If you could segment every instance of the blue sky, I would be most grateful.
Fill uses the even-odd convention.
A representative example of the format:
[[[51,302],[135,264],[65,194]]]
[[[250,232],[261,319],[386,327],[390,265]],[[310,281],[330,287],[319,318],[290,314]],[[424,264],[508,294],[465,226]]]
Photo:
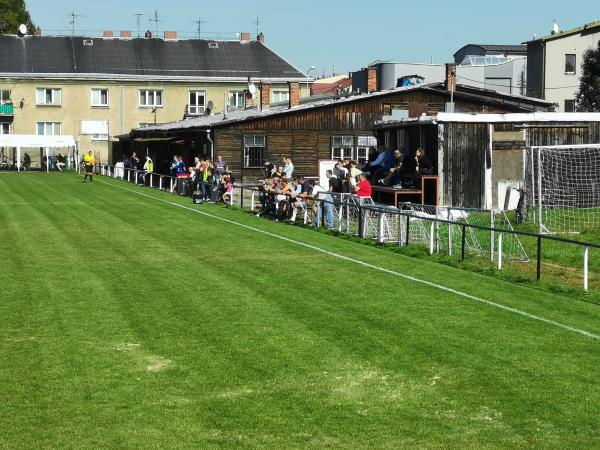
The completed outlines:
[[[149,17],[158,9],[159,29],[177,31],[192,38],[197,25],[191,22],[200,18],[208,23],[202,24],[202,32],[208,37],[220,32],[223,37],[234,37],[235,32],[248,31],[256,35],[256,27],[253,23],[258,15],[268,45],[304,72],[313,64],[318,69],[310,74],[331,73],[335,65],[337,73],[357,69],[377,60],[444,63],[452,60],[453,53],[467,43],[514,44],[531,39],[534,33],[541,36],[550,32],[554,18],[565,31],[600,18],[600,1],[510,0],[487,2],[480,0],[428,1],[360,0],[309,0],[290,2],[282,0],[257,0],[253,2],[237,0],[220,1],[148,0],[107,0],[92,2],[68,0],[25,0],[33,21],[48,34],[68,31],[71,10],[85,17],[77,17],[77,30],[87,30],[89,34],[97,34],[104,30],[137,30],[135,13],[144,13],[141,22],[142,31],[156,26],[149,23]]]

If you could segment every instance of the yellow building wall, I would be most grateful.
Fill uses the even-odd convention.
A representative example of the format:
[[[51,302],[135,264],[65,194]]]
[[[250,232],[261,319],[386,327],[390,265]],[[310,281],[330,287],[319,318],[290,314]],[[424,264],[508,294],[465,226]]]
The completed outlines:
[[[151,107],[140,107],[139,102],[140,89],[163,90],[162,106],[156,109],[156,123],[166,123],[183,119],[189,100],[189,91],[206,91],[205,106],[211,100],[214,106],[213,113],[222,113],[230,91],[242,91],[248,87],[246,83],[135,82],[102,81],[10,80],[0,80],[0,90],[10,90],[14,108],[14,117],[11,133],[16,134],[37,134],[37,122],[60,122],[62,126],[62,134],[73,136],[78,143],[80,151],[94,151],[102,163],[108,161],[111,146],[110,142],[115,136],[128,133],[131,129],[139,127],[141,123],[154,123],[155,117]],[[91,135],[81,135],[81,121],[108,121],[110,141],[92,141]],[[61,106],[36,105],[36,88],[50,88],[61,89]],[[91,89],[109,89],[109,107],[91,107]],[[271,91],[288,91],[287,83],[271,84]],[[305,85],[301,84],[301,96],[309,95]],[[19,106],[23,99],[23,108]],[[253,104],[258,103],[258,97]]]

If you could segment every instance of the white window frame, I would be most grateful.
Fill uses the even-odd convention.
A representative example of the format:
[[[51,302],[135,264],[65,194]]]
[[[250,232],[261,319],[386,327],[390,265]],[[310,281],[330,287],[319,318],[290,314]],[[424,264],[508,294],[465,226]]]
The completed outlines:
[[[62,88],[47,88],[43,87],[41,88],[36,88],[36,106],[61,106],[62,100]],[[48,96],[50,96],[50,100],[48,102]]]
[[[266,149],[266,135],[245,135],[243,138],[244,149],[243,156],[243,168],[261,168],[263,164],[263,160],[265,159]],[[260,152],[260,156],[256,165],[251,165],[251,151],[254,149]],[[256,161],[256,155],[253,159]]]
[[[156,108],[164,106],[164,91],[161,89],[139,89],[139,108]],[[158,97],[160,97],[160,102],[156,102]]]
[[[231,109],[243,109],[245,106],[245,93],[242,91],[230,91],[228,95],[228,107]],[[234,104],[231,100],[235,100]],[[241,99],[241,105],[239,101],[239,100]]]
[[[373,136],[359,136],[357,139],[357,143],[355,155],[357,163],[368,163],[369,149],[372,147],[377,147],[377,139]]]
[[[564,67],[565,71],[565,75],[575,75],[577,72],[577,54],[567,53],[565,55],[565,65]],[[573,56],[574,57],[573,66],[573,71],[567,71],[567,61],[569,56]]]
[[[108,108],[110,104],[110,90],[107,88],[92,88],[90,92],[91,97],[90,100],[91,106],[99,108],[100,107],[104,108]],[[102,96],[102,91],[106,91],[106,103],[104,104],[99,102],[95,102],[94,99],[94,94],[97,93],[101,102]]]
[[[349,135],[338,135],[332,136],[331,153],[331,159],[336,160],[353,160],[355,148],[354,141],[354,137]]]
[[[12,134],[12,126],[11,122],[0,122],[0,135]],[[4,131],[6,130],[7,132]]]
[[[202,115],[205,113],[207,101],[206,100],[206,91],[202,90],[190,90],[188,94],[188,114],[193,115]],[[202,96],[203,100],[203,104],[201,106],[198,101],[199,96]],[[196,101],[196,105],[192,106],[192,98],[194,97]]]
[[[49,136],[51,136],[62,135],[63,130],[62,129],[62,122],[36,122],[36,135]],[[39,129],[40,125],[42,125],[44,129],[44,133],[39,133]],[[52,133],[50,134],[47,133],[47,129],[48,127],[52,127]],[[58,133],[55,133],[54,127],[55,127],[58,126]]]
[[[11,98],[12,93],[11,90],[7,89],[0,89],[0,105],[8,104],[12,103],[12,96]],[[4,93],[8,93],[7,97],[6,99],[2,99],[4,98]]]
[[[271,102],[274,103],[280,103],[289,102],[289,90],[273,90],[272,93],[271,98],[272,96]]]

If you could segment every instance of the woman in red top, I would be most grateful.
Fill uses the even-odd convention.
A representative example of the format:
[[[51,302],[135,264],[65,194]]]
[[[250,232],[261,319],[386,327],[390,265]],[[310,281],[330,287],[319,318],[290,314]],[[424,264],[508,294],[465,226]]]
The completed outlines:
[[[356,186],[354,189],[355,192],[358,197],[371,197],[372,189],[369,181],[364,173],[362,173],[358,176],[360,177],[360,181]]]

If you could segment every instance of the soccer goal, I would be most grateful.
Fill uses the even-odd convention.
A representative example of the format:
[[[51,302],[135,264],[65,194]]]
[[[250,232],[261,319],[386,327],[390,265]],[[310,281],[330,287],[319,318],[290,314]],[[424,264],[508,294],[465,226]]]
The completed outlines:
[[[576,233],[600,226],[600,144],[587,144],[583,145],[535,146],[526,148],[524,179],[529,200],[529,206],[541,233]]]

